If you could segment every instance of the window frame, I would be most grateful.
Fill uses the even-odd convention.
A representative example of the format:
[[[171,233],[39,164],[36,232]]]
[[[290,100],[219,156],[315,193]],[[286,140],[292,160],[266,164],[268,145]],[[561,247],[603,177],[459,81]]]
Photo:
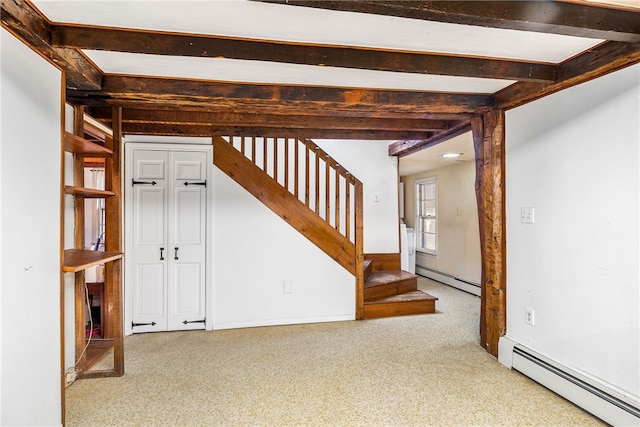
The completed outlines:
[[[432,255],[437,255],[438,241],[438,195],[437,176],[431,176],[415,180],[415,217],[416,251]],[[435,201],[434,202],[435,215],[421,215],[421,203],[431,200]],[[433,199],[429,198],[422,199],[421,196],[422,193],[421,186],[430,184],[434,186],[434,195]],[[421,244],[422,240],[422,235],[425,233],[433,235],[434,245],[433,249],[426,247]],[[423,222],[423,218],[431,219],[435,222],[434,231],[432,232],[423,231],[422,226]]]

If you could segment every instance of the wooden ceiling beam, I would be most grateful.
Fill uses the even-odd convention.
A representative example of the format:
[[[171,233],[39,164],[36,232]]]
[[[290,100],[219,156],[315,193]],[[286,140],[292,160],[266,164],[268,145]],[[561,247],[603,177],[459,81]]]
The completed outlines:
[[[75,98],[76,91],[70,91],[67,97],[67,102],[79,105],[85,105],[87,113],[95,118],[101,117],[101,121],[111,119],[105,115],[104,111],[109,110],[114,106],[123,107],[124,111],[131,110],[172,111],[189,111],[199,113],[234,113],[252,115],[290,116],[301,117],[325,116],[352,118],[365,118],[411,120],[439,120],[456,121],[469,119],[473,114],[464,114],[442,113],[435,114],[427,112],[380,110],[374,108],[353,110],[346,107],[328,109],[321,106],[304,106],[304,108],[291,108],[284,106],[278,109],[259,107],[252,105],[247,106],[246,103],[234,103],[232,100],[230,105],[203,105],[195,103],[178,105],[167,103],[110,99],[87,99],[84,92],[80,98]]]
[[[2,27],[16,36],[66,73],[67,87],[85,90],[95,90],[101,88],[102,73],[76,49],[59,48],[51,46],[50,39],[51,26],[28,2],[21,0],[1,0],[0,13]]]
[[[403,157],[436,145],[455,137],[471,131],[471,120],[465,120],[452,125],[449,129],[434,133],[430,136],[420,140],[412,139],[399,140],[389,145],[388,150],[389,156]]]
[[[448,120],[383,119],[378,118],[319,116],[309,116],[216,112],[207,112],[176,110],[171,111],[166,110],[123,109],[122,120],[124,124],[144,123],[153,124],[205,125],[217,126],[277,128],[304,129],[322,129],[382,130],[397,131],[441,131],[449,128],[452,122]],[[105,108],[91,110],[91,115],[98,120],[110,120],[110,109]]]
[[[123,123],[123,133],[127,135],[188,136],[205,137],[214,135],[231,136],[249,136],[278,137],[326,139],[386,140],[409,139],[423,139],[431,137],[433,133],[425,131],[364,130],[342,129],[293,129],[289,128],[214,126],[204,124],[196,125],[174,124],[142,123]]]
[[[608,8],[561,1],[432,1],[397,0],[378,1],[374,0],[346,1],[321,0],[260,0],[265,2],[353,12],[367,13],[457,24],[535,32],[540,32],[624,42],[640,42],[640,13],[632,10]]]
[[[486,111],[493,106],[493,96],[485,95],[458,94],[347,88],[235,83],[208,81],[110,75],[106,75],[103,79],[103,85],[101,91],[67,91],[68,98],[75,104],[91,105],[91,99],[127,101],[139,101],[169,103],[185,108],[190,104],[208,105],[209,107],[234,105],[247,108],[270,108],[274,111],[287,108],[297,109],[309,106],[330,111],[334,109],[353,109],[423,112],[434,114],[469,114]]]
[[[551,84],[540,84],[528,82],[517,83],[497,92],[494,96],[496,107],[503,109],[511,109],[551,94],[624,68],[635,64],[640,63],[640,43],[605,42],[585,53],[560,65],[558,72],[558,81]]]
[[[520,61],[410,52],[401,52],[341,46],[322,46],[305,44],[229,38],[216,36],[204,36],[119,29],[63,25],[52,27],[52,41],[55,46],[72,48],[174,56],[184,56],[204,58],[223,58],[357,69],[362,69],[391,72],[458,76],[512,80],[546,82],[556,80],[556,65]]]

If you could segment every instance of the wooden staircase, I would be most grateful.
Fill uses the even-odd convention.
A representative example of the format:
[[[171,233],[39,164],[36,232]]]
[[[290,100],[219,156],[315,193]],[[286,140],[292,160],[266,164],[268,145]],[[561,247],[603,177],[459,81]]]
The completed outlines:
[[[364,264],[364,319],[370,319],[406,315],[427,314],[435,312],[435,305],[437,298],[417,289],[417,275],[400,270],[374,270],[374,261],[370,259],[365,259]]]
[[[312,141],[287,138],[229,137],[213,136],[212,141],[214,148],[214,164],[235,181],[347,270],[354,275],[356,283],[356,319],[365,319],[435,312],[435,298],[417,289],[417,276],[400,270],[400,254],[370,254],[371,259],[367,262],[363,250],[363,196],[362,183]]]

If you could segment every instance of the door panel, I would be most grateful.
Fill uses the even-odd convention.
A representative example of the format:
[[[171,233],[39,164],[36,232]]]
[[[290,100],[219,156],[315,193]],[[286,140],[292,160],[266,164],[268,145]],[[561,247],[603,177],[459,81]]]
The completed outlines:
[[[184,185],[184,183],[204,183],[206,176],[206,152],[175,152],[172,159],[174,167],[172,200],[170,204],[172,223],[169,239],[177,259],[172,259],[169,276],[173,278],[172,299],[169,308],[170,329],[204,329],[204,323],[187,323],[203,321],[205,317],[205,279],[206,187],[202,185]]]
[[[133,324],[145,324],[132,327],[134,332],[140,332],[195,329],[204,329],[205,310],[206,188],[206,152],[177,152],[135,149],[133,153],[133,182],[141,182],[134,185],[132,216],[134,235],[134,253],[131,257],[135,270],[132,296]]]
[[[166,169],[166,153],[158,152],[152,152],[146,151],[146,153],[161,154],[163,158],[157,159],[141,159],[136,162],[135,173],[134,179],[165,179]],[[142,150],[138,150],[138,154],[142,155]],[[155,155],[151,156],[155,158]]]
[[[135,241],[136,245],[149,245],[162,246],[165,242],[165,227],[166,225],[164,220],[165,188],[149,188],[139,187],[134,190],[135,212],[133,217],[141,220],[137,222],[137,229]]]
[[[158,263],[154,264],[137,264],[135,279],[136,283],[134,297],[134,318],[133,323],[138,325],[134,327],[134,332],[145,332],[166,330],[167,326],[165,284],[166,271],[164,263]]]
[[[204,300],[203,287],[200,285],[203,281],[201,269],[201,263],[188,263],[178,263],[174,266],[172,280],[173,280],[172,293],[170,300],[170,308],[171,316],[169,320],[169,330],[184,329],[203,329],[205,316],[204,309]]]
[[[166,307],[167,283],[166,279],[168,250],[166,226],[167,205],[167,189],[166,168],[168,156],[166,152],[159,151],[135,150],[133,155],[134,169],[133,181],[144,181],[145,183],[135,184],[133,191],[133,217],[134,242],[133,252],[130,256],[134,266],[134,282],[129,285],[133,288],[132,297],[133,315],[132,320],[134,332],[145,332],[167,330],[167,311]],[[149,184],[152,179],[155,184]]]
[[[197,245],[199,251],[204,239],[203,196],[204,188],[176,188],[175,193],[174,228],[174,243],[179,246],[192,245]]]
[[[204,168],[203,170],[204,163],[198,160],[188,160],[184,159],[182,160],[176,160],[174,164],[174,175],[176,180],[204,180]],[[202,153],[188,153],[191,154],[204,154]]]

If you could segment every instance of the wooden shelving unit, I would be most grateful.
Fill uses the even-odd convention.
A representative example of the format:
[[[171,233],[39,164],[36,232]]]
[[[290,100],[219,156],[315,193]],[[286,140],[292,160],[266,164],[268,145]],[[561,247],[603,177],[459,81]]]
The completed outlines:
[[[76,249],[64,250],[64,259],[63,272],[78,272],[99,265],[122,258],[124,254],[117,252],[110,252]]]
[[[109,157],[114,154],[113,150],[107,148],[89,141],[79,136],[66,132],[65,135],[65,151],[72,153],[81,155],[85,157]]]
[[[90,188],[81,187],[73,186],[65,186],[65,193],[77,196],[81,196],[87,198],[99,198],[114,197],[115,193],[111,191],[102,190]]]
[[[74,175],[72,185],[64,185],[64,193],[75,197],[74,216],[74,249],[65,249],[62,268],[62,272],[75,274],[75,355],[78,378],[121,376],[124,372],[124,362],[122,320],[122,275],[121,212],[120,179],[119,138],[108,138],[104,146],[83,138],[85,127],[83,107],[74,107],[74,133],[65,132],[64,150],[73,154],[73,165]],[[102,265],[105,269],[103,291],[104,300],[99,301],[103,306],[101,324],[103,338],[93,337],[91,333],[87,336],[85,269]],[[105,227],[105,251],[84,250],[84,200],[88,198],[105,198],[106,222]],[[105,171],[105,190],[84,187],[84,176],[85,158],[104,159]],[[113,354],[113,362],[106,359],[109,354]],[[100,368],[92,369],[98,362],[102,362]]]

